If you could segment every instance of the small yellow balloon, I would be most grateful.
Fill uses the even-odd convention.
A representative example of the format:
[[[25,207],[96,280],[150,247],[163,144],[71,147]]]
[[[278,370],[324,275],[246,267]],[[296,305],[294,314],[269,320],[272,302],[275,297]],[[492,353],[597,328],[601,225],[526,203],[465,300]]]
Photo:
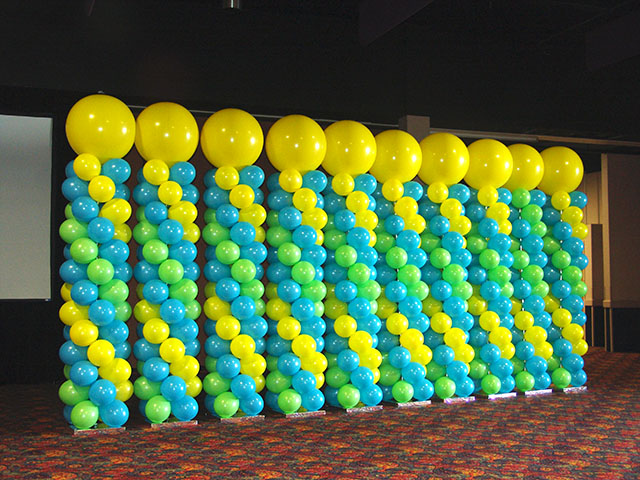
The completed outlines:
[[[331,186],[335,193],[339,195],[345,196],[353,192],[355,186],[355,182],[353,177],[347,173],[343,172],[339,173],[333,178]]]
[[[226,315],[219,319],[216,323],[215,327],[217,335],[221,338],[225,340],[231,340],[238,336],[240,332],[241,326],[239,321],[234,317],[230,315]]]
[[[571,203],[571,199],[569,194],[565,191],[557,191],[551,195],[551,203],[554,208],[561,211],[569,207]]]
[[[214,321],[218,321],[221,318],[231,313],[230,304],[216,296],[211,296],[204,301],[203,309],[206,317]]]
[[[420,235],[426,228],[426,221],[424,217],[418,214],[414,214],[404,219],[405,221],[405,225],[404,230],[410,230],[414,231]]]
[[[401,198],[404,193],[404,188],[403,184],[400,180],[396,179],[389,179],[383,183],[382,188],[382,192],[385,199],[389,201],[394,202]]]
[[[542,179],[544,172],[544,164],[541,154],[534,148],[525,144],[515,144],[508,147],[512,155],[513,161],[513,170],[511,176],[503,186],[511,191],[519,188],[523,188],[527,190],[531,190],[535,189]]]
[[[314,191],[308,188],[301,188],[294,193],[292,201],[294,206],[299,210],[303,212],[309,211],[315,207],[317,202],[317,197]]]
[[[449,186],[458,183],[463,179],[469,168],[469,151],[465,144],[455,135],[448,133],[435,133],[426,137],[420,142],[420,146],[422,153],[422,165],[419,171],[419,176],[426,184],[430,185],[437,182],[441,182]]]
[[[552,195],[557,191],[571,192],[575,190],[580,184],[582,180],[584,171],[583,162],[576,152],[566,147],[560,146],[556,146],[545,149],[541,153],[544,163],[544,174],[538,186],[538,188],[548,195]]]
[[[277,170],[282,171],[289,169],[295,169],[303,173],[317,169],[321,164],[325,156],[327,146],[325,134],[321,127],[312,119],[303,115],[290,115],[280,119],[270,128],[266,138],[266,153],[271,163]]]
[[[334,329],[337,335],[344,338],[347,338],[354,334],[357,330],[357,324],[356,320],[352,317],[348,315],[342,315],[337,318],[334,324]]]
[[[297,169],[294,168],[290,169],[286,169],[281,172],[279,176],[279,184],[281,188],[287,192],[292,193],[301,188],[303,180],[302,175]]]
[[[457,360],[467,364],[473,360],[475,356],[475,350],[470,344],[464,344],[454,349],[454,360]]]
[[[90,180],[88,188],[89,196],[98,203],[104,203],[112,199],[115,194],[115,184],[111,178],[99,174]]]
[[[394,335],[400,335],[405,332],[408,328],[409,324],[408,320],[406,316],[400,313],[391,313],[386,320],[386,327],[388,331]]]
[[[119,225],[115,225],[115,229],[113,239],[116,240],[121,240],[126,243],[130,241],[132,237],[132,232],[130,227],[125,223]]]
[[[231,189],[229,196],[229,200],[232,205],[238,209],[242,209],[248,207],[254,203],[255,197],[255,192],[250,186],[246,185],[237,185]]]
[[[301,334],[294,338],[291,345],[292,352],[301,358],[307,357],[313,354],[316,350],[317,345],[315,339],[309,335],[305,334]]]
[[[130,151],[134,143],[136,124],[134,117],[129,108],[120,100],[112,96],[101,94],[86,96],[77,102],[70,110],[66,120],[65,129],[67,138],[72,149],[79,154],[87,153],[96,156],[102,163],[113,158],[122,158]]]
[[[252,357],[255,352],[256,345],[254,340],[251,336],[244,334],[240,334],[233,339],[230,346],[231,352],[236,358],[242,359]]]
[[[101,339],[93,342],[88,348],[87,353],[87,357],[90,362],[98,367],[109,364],[115,357],[115,348],[109,341]]]
[[[431,321],[431,327],[434,331],[438,333],[445,334],[452,326],[452,321],[451,317],[447,314],[443,312],[437,312],[432,316]]]
[[[124,223],[131,217],[132,211],[131,205],[126,200],[118,198],[114,198],[103,205],[100,211],[99,215],[112,221],[116,226]]]
[[[347,208],[351,211],[355,213],[366,211],[368,209],[370,201],[369,196],[365,192],[359,191],[353,191],[347,196],[346,203]]]
[[[399,130],[387,130],[380,133],[375,137],[377,148],[377,153],[375,161],[370,169],[370,173],[380,182],[385,182],[391,179],[396,179],[403,183],[409,182],[414,179],[420,169],[422,161],[422,152],[418,143],[409,133]]]
[[[442,203],[447,199],[448,195],[448,188],[446,184],[442,182],[435,182],[430,184],[427,190],[427,195],[430,201],[434,203]]]
[[[217,185],[221,188],[225,190],[230,190],[234,187],[239,184],[239,172],[235,167],[231,166],[222,166],[216,171],[215,176],[215,181]]]
[[[334,123],[327,127],[324,132],[326,137],[327,146],[326,153],[322,166],[327,173],[334,176],[340,173],[346,173],[352,176],[356,176],[368,172],[375,160],[377,149],[375,138],[367,127],[358,122],[347,120],[343,120]]]
[[[484,206],[489,207],[497,203],[499,196],[499,194],[496,188],[490,185],[487,185],[480,188],[477,195],[479,203]]]
[[[257,120],[250,114],[240,109],[228,108],[219,111],[210,116],[202,127],[200,141],[203,153],[209,162],[216,167],[231,166],[239,169],[245,166],[252,165],[260,156],[264,142],[263,130]]]
[[[292,340],[296,338],[300,333],[301,329],[301,325],[299,321],[292,317],[288,316],[283,318],[278,322],[277,327],[277,332],[283,339],[288,340]]]
[[[162,342],[159,349],[160,357],[165,361],[169,363],[175,362],[181,359],[185,354],[185,345],[180,339],[176,338],[168,338]]]
[[[459,216],[451,219],[450,222],[450,230],[462,234],[460,235],[466,236],[470,232],[472,225],[471,221],[468,217],[464,216]]]
[[[99,159],[94,155],[87,153],[82,153],[76,157],[73,163],[73,169],[77,176],[82,180],[89,181],[100,174],[101,170],[101,164]]]
[[[464,178],[465,181],[469,186],[478,190],[485,186],[490,186],[498,188],[505,184],[512,174],[513,168],[513,159],[511,153],[507,147],[499,141],[492,139],[480,139],[469,145],[469,168]]]
[[[266,211],[262,205],[257,204],[253,203],[247,207],[243,208],[239,211],[239,217],[240,221],[251,223],[254,227],[258,227],[264,223],[266,219]]]
[[[156,344],[160,344],[169,337],[170,329],[168,324],[163,320],[159,318],[149,319],[144,325],[143,330],[143,335],[146,340],[152,343]]]
[[[183,226],[187,225],[194,222],[196,220],[198,211],[196,206],[192,203],[187,201],[180,201],[173,205],[169,209],[168,218],[179,221]]]
[[[133,383],[128,379],[116,385],[116,399],[126,403],[133,395],[134,391]]]
[[[169,180],[170,172],[169,167],[163,160],[153,159],[146,162],[143,168],[143,176],[147,182],[153,185],[159,185]]]
[[[583,240],[588,236],[589,230],[588,226],[586,224],[582,223],[578,223],[577,225],[573,226],[573,235],[578,238]]]
[[[568,223],[573,227],[581,223],[584,217],[584,213],[579,207],[575,206],[570,206],[563,211],[561,216],[562,220]]]
[[[461,215],[462,211],[462,205],[459,200],[451,198],[444,200],[440,208],[441,215],[449,219],[453,219],[453,218]]]
[[[83,320],[89,320],[88,311],[89,307],[85,306],[81,306],[77,304],[73,301],[69,300],[62,305],[59,310],[59,317],[62,322],[66,325],[71,326],[78,321]]]
[[[394,212],[399,216],[403,218],[407,218],[418,213],[418,205],[415,199],[411,197],[402,197],[395,203],[394,208]]]
[[[186,380],[185,379],[186,385],[186,395],[194,398],[198,396],[201,392],[203,388],[202,382],[199,377],[196,375]]]
[[[182,188],[177,182],[173,181],[166,181],[161,184],[158,189],[158,197],[161,202],[167,205],[174,205],[181,201],[183,193]]]
[[[183,226],[184,230],[183,239],[195,244],[200,239],[201,233],[200,228],[194,223],[190,223]]]
[[[98,339],[98,333],[99,335],[98,327],[89,320],[80,319],[72,324],[69,333],[70,339],[77,345],[82,347],[90,345]]]

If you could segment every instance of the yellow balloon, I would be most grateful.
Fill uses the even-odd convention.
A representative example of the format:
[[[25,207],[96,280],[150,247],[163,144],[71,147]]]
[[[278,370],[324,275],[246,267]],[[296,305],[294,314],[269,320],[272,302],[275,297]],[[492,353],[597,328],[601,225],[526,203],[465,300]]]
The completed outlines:
[[[153,185],[159,185],[169,180],[170,172],[169,167],[164,161],[156,159],[152,159],[145,163],[143,170],[143,176],[147,182]]]
[[[437,312],[432,316],[431,321],[431,327],[435,332],[443,334],[447,332],[452,326],[452,321],[451,317],[447,314],[443,312]]]
[[[197,397],[201,392],[203,387],[202,382],[198,376],[196,375],[185,381],[187,386],[186,390],[186,394],[191,397]]]
[[[225,340],[232,340],[240,334],[241,327],[240,323],[236,318],[231,315],[226,315],[219,319],[216,323],[215,329],[218,336]]]
[[[183,225],[184,229],[183,239],[191,242],[195,244],[200,239],[201,233],[200,228],[194,223],[188,223],[190,224]]]
[[[231,342],[230,346],[231,352],[234,356],[240,359],[250,358],[255,352],[256,345],[254,340],[251,336],[244,334],[240,334],[234,338]]]
[[[255,163],[261,153],[264,142],[263,130],[257,120],[251,114],[239,109],[229,108],[218,111],[209,117],[202,128],[200,141],[203,153],[209,162],[216,167],[232,166],[238,169]]]
[[[557,191],[551,195],[551,203],[554,208],[561,211],[569,207],[571,203],[571,199],[569,194],[565,191]],[[578,207],[573,207],[576,208]]]
[[[355,183],[354,178],[348,173],[343,172],[337,174],[332,181],[332,188],[336,194],[346,196],[354,191]]]
[[[134,391],[133,383],[130,380],[126,380],[116,385],[116,399],[125,402],[129,400],[133,395]]]
[[[366,211],[368,209],[370,201],[369,196],[365,192],[359,191],[353,191],[347,196],[346,203],[347,208],[351,211],[355,213]]]
[[[118,198],[114,198],[103,205],[100,211],[99,216],[109,219],[116,225],[124,224],[131,216],[132,210],[131,205],[126,200]]]
[[[174,205],[181,201],[183,193],[182,188],[177,182],[173,181],[165,181],[159,186],[158,191],[158,197],[161,202],[167,205]]]
[[[69,333],[70,338],[77,346],[89,346],[98,339],[99,332],[98,327],[89,320],[80,319],[72,324]]]
[[[462,361],[464,363],[468,364],[474,359],[475,355],[475,350],[470,344],[464,344],[454,349],[454,360]]]
[[[235,167],[231,166],[223,166],[218,169],[215,174],[215,181],[217,185],[221,188],[225,190],[230,190],[239,184],[239,172]]]
[[[115,184],[111,178],[102,175],[98,175],[91,179],[89,183],[88,190],[90,197],[99,203],[104,203],[112,199],[115,194]]]
[[[88,312],[89,306],[81,306],[77,304],[73,301],[69,300],[62,305],[59,310],[59,317],[62,322],[66,325],[71,326],[78,321],[83,320],[89,320]]]
[[[277,332],[283,339],[288,340],[292,340],[296,338],[300,333],[301,329],[301,325],[299,321],[293,317],[287,316],[278,321],[277,328]]]
[[[272,165],[278,170],[294,169],[304,173],[319,168],[325,156],[327,145],[325,134],[321,127],[312,119],[303,115],[289,115],[278,120],[270,129],[266,138],[266,153]]]
[[[194,222],[196,220],[198,211],[196,206],[192,203],[188,201],[180,201],[173,205],[169,209],[168,218],[176,220],[180,222],[184,226]]]
[[[245,208],[242,208],[239,212],[239,217],[240,221],[251,223],[254,227],[258,227],[263,224],[266,219],[266,211],[262,205],[256,204],[254,203]]]
[[[241,369],[242,373],[246,374],[253,377],[257,377],[262,375],[266,369],[266,361],[264,357],[259,354],[255,353],[247,357],[241,359]]]
[[[342,315],[337,318],[334,324],[334,329],[337,335],[344,338],[347,338],[354,334],[357,330],[357,324],[356,320],[352,317],[348,315]]]
[[[415,199],[411,197],[401,197],[394,205],[394,213],[403,218],[407,218],[418,213],[418,205]]]
[[[160,344],[164,341],[169,337],[170,329],[169,325],[163,320],[159,318],[154,318],[149,320],[144,324],[143,331],[143,335],[146,340],[152,343],[156,344]]]
[[[428,185],[438,182],[444,183],[448,186],[458,183],[463,179],[469,168],[469,151],[465,144],[456,136],[449,133],[436,133],[428,136],[420,142],[420,146],[422,153],[422,165],[419,171],[419,177]]]
[[[386,320],[386,327],[388,331],[394,335],[400,335],[408,330],[409,324],[408,320],[406,316],[400,313],[391,313]]]
[[[206,317],[214,321],[216,321],[223,317],[231,314],[230,304],[216,296],[211,296],[204,301],[203,309]]]
[[[496,188],[489,185],[487,185],[480,188],[477,195],[478,201],[481,205],[489,207],[495,204],[498,200],[499,194]]]
[[[71,291],[72,285],[68,283],[63,283],[63,284],[60,289],[60,294],[62,298],[65,302],[67,302],[71,300]]]
[[[330,174],[334,176],[340,173],[347,173],[352,176],[356,176],[368,172],[375,160],[377,149],[375,138],[367,127],[358,122],[347,120],[343,120],[333,123],[324,130],[327,144],[326,154],[321,166]]]
[[[453,198],[449,198],[443,202],[440,208],[440,214],[449,219],[453,219],[453,218],[461,215],[462,211],[462,205],[460,201]]]
[[[89,181],[100,174],[101,170],[101,164],[99,159],[94,155],[87,153],[82,153],[76,157],[73,163],[73,169],[77,176],[82,180]]]
[[[126,224],[124,223],[119,225],[115,225],[115,229],[113,239],[121,240],[127,243],[131,240],[132,234],[131,228]]]
[[[136,123],[135,144],[138,151],[143,158],[148,161],[154,159],[163,160],[169,167],[178,162],[188,161],[193,155],[198,145],[199,137],[199,130],[193,115],[185,108],[178,104],[170,102],[159,102],[145,108],[138,116]]]
[[[385,199],[394,202],[398,200],[403,196],[404,192],[404,188],[403,184],[400,180],[396,179],[391,179],[384,182],[382,186],[382,192]]]
[[[168,338],[162,342],[159,349],[160,357],[165,361],[169,363],[175,362],[181,359],[185,354],[185,345],[180,339],[176,338]]]
[[[385,182],[391,179],[396,179],[404,183],[408,182],[414,179],[420,169],[422,161],[422,152],[418,143],[409,133],[399,130],[387,130],[380,133],[375,137],[377,148],[377,153],[375,161],[370,169],[370,173],[380,182]]]
[[[302,187],[302,181],[303,183],[302,175],[299,171],[293,168],[289,168],[291,169],[286,169],[281,172],[278,178],[280,187],[287,192],[292,193],[296,191]]]
[[[98,367],[109,364],[115,357],[115,348],[109,341],[101,339],[93,342],[88,348],[87,353],[87,357],[90,362]]]
[[[294,338],[291,345],[292,352],[301,358],[309,356],[313,354],[316,350],[317,345],[315,339],[309,335],[305,334],[301,334]]]
[[[544,161],[544,174],[538,186],[544,193],[551,195],[558,191],[571,192],[575,190],[581,183],[583,176],[584,170],[582,161],[576,152],[566,147],[560,146],[556,146],[545,149],[540,153]]]
[[[470,162],[468,170],[464,178],[465,182],[472,188],[479,189],[485,186],[490,186],[498,188],[505,184],[512,174],[513,168],[513,159],[511,153],[507,147],[499,141],[492,139],[479,139],[468,146]]]
[[[117,385],[124,383],[131,377],[131,367],[127,360],[120,358],[115,358],[113,361],[106,365],[99,367],[99,375],[103,378],[109,380]]]
[[[317,201],[317,197],[314,191],[308,188],[301,188],[294,193],[292,201],[294,206],[300,211],[305,212],[315,208]]]
[[[430,201],[434,203],[440,203],[444,202],[447,198],[449,193],[448,188],[446,184],[442,182],[435,182],[430,184],[427,190],[427,195]]]
[[[400,335],[400,344],[404,347],[411,351],[415,349],[420,345],[424,344],[424,337],[422,333],[418,330],[414,328],[409,328]]]
[[[135,136],[135,119],[129,108],[120,100],[112,96],[101,94],[86,96],[77,102],[71,109],[67,117],[65,128],[68,141],[73,150],[79,154],[88,153],[94,155],[103,163],[112,158],[122,158],[130,151],[133,145]]]
[[[189,355],[185,355],[185,356],[170,365],[170,373],[180,377],[187,382],[198,374],[200,367],[198,360],[194,357]]]
[[[512,155],[513,161],[513,170],[511,176],[503,186],[511,191],[519,188],[523,188],[528,190],[532,190],[536,188],[542,179],[544,172],[544,164],[541,154],[534,148],[525,144],[515,144],[508,147]]]

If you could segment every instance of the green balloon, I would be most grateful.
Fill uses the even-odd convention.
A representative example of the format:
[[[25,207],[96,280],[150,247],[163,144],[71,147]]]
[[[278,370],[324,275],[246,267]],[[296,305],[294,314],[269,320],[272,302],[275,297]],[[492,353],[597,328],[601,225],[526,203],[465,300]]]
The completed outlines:
[[[96,258],[98,254],[98,245],[92,240],[88,238],[79,238],[74,240],[70,247],[70,254],[73,260],[82,264],[88,264]]]
[[[255,306],[255,315],[258,316],[262,317],[265,315],[266,311],[266,305],[264,301],[259,298],[254,300]],[[318,310],[316,306],[316,314],[320,316],[324,313],[318,313],[319,310]]]
[[[444,399],[451,398],[455,394],[456,386],[455,382],[449,378],[444,376],[437,379],[434,384],[434,389],[436,394],[440,399]]]
[[[238,412],[239,408],[239,400],[233,393],[229,392],[225,392],[215,398],[214,403],[214,410],[217,415],[221,418],[230,418]]]
[[[337,366],[337,354],[326,352],[324,354],[327,360],[327,369]]]
[[[552,256],[556,252],[562,248],[560,242],[551,235],[546,235],[543,239],[543,252],[549,256]]]
[[[327,384],[331,387],[338,389],[349,382],[350,378],[350,374],[344,371],[337,366],[335,366],[328,369],[325,373],[325,380]]]
[[[524,268],[522,272],[521,277],[532,285],[532,287],[536,285],[543,280],[544,276],[544,271],[540,266],[536,265],[529,265]]]
[[[161,280],[166,283],[170,285],[176,283],[182,279],[184,274],[184,268],[182,264],[177,260],[173,259],[167,259],[160,264],[158,271],[158,275]]]
[[[231,380],[223,377],[217,372],[212,372],[205,376],[203,380],[203,389],[208,395],[217,396],[221,394],[230,390]]]
[[[206,226],[202,230],[202,236],[204,240],[208,245],[217,246],[221,242],[230,239],[230,234],[229,229],[220,225],[215,220],[212,222],[208,222]],[[215,210],[213,215],[215,219]]]
[[[246,282],[240,283],[240,295],[251,297],[254,301],[260,299],[263,295],[265,290],[264,285],[260,280],[254,278]]]
[[[140,222],[148,221],[145,214],[145,208],[147,207],[142,206],[138,208],[137,207],[135,214],[136,219],[139,223]]]
[[[133,228],[133,236],[136,242],[140,245],[145,245],[149,241],[154,239],[158,239],[158,226],[151,223],[147,221],[141,221]]]
[[[67,203],[64,210],[65,217],[66,219],[70,219],[75,218],[72,211],[72,205],[71,203]]]
[[[516,238],[512,236],[510,238],[512,242],[510,247],[509,250],[512,253],[520,249],[520,241]]]
[[[205,358],[205,369],[210,372],[212,372],[216,371],[217,360],[215,357],[207,356]]]
[[[129,295],[129,289],[126,283],[121,280],[115,278],[100,286],[99,287],[99,298],[110,301],[113,304],[118,304],[126,301]]]
[[[479,235],[473,235],[470,233],[467,237],[467,248],[473,255],[478,255],[487,248],[487,240]]]
[[[562,270],[562,279],[568,282],[572,287],[582,281],[582,271],[578,267],[574,266],[569,266]]]
[[[292,279],[301,285],[305,285],[314,280],[316,274],[316,270],[314,266],[310,262],[304,261],[299,261],[292,267],[291,272]]]
[[[329,230],[335,229],[335,222],[334,215],[328,214],[327,217],[327,223],[324,228],[324,229],[328,231]]]
[[[74,218],[69,218],[62,223],[59,228],[59,234],[62,240],[67,243],[70,244],[79,239],[88,237],[88,233],[87,224],[79,221]]]
[[[311,300],[314,302],[318,302],[324,299],[326,295],[327,291],[326,286],[322,281],[318,280],[314,280],[309,283],[305,285],[302,285],[301,292],[302,290],[302,296]]]
[[[401,403],[405,403],[411,401],[413,397],[414,393],[414,389],[412,385],[406,381],[402,380],[395,383],[392,388],[392,395],[396,402]]]
[[[87,275],[89,280],[97,285],[102,285],[107,283],[113,279],[114,275],[114,267],[107,259],[97,258],[89,263],[87,270]]]
[[[496,376],[491,374],[488,374],[482,378],[481,383],[481,387],[485,394],[490,395],[495,394],[499,392],[501,387],[501,383],[500,379]]]
[[[216,222],[216,220],[215,216],[216,210],[209,208],[207,208],[204,213],[204,218],[205,224],[208,224]]]
[[[426,378],[433,382],[442,377],[446,375],[446,368],[438,364],[434,361],[431,361],[427,366],[427,373]]]
[[[300,407],[302,402],[302,398],[299,393],[292,389],[288,389],[281,392],[278,396],[278,405],[281,410],[286,414],[291,414],[297,412]]]
[[[158,239],[152,239],[147,242],[143,247],[142,252],[144,259],[150,263],[158,265],[168,258],[169,250],[167,244]]]
[[[280,225],[279,220],[279,212],[276,210],[270,210],[268,211],[266,221],[268,226],[271,227],[279,226]]]
[[[89,398],[89,386],[85,387],[82,387],[75,384],[70,380],[66,380],[59,388],[58,393],[60,399],[64,404],[72,406],[77,404]]]
[[[547,370],[549,372],[551,372],[557,369],[561,366],[561,361],[559,357],[554,353],[548,360],[547,358],[547,365],[548,363]]]
[[[217,260],[224,264],[228,265],[232,264],[239,259],[240,255],[240,249],[237,244],[230,240],[222,240],[216,247],[215,252]]]
[[[517,250],[513,252],[514,262],[511,268],[518,270],[522,270],[530,264],[530,258],[527,252],[523,250]]]
[[[358,262],[352,265],[348,269],[348,279],[359,287],[366,282],[368,282],[370,278],[370,269],[366,264]]]
[[[380,373],[380,378],[378,383],[385,386],[391,386],[400,380],[401,376],[401,371],[388,363],[384,363],[379,367]]]
[[[156,396],[160,395],[161,382],[153,382],[149,380],[144,376],[140,376],[135,380],[134,385],[134,395],[141,400],[147,401]]]
[[[249,282],[255,279],[256,273],[256,267],[254,263],[250,260],[246,259],[239,259],[231,266],[231,275],[233,279],[242,284]]]
[[[469,364],[469,376],[473,379],[478,380],[482,378],[486,375],[488,371],[488,367],[485,362],[478,358],[474,358]]]
[[[441,243],[441,238],[431,233],[427,232],[423,232],[421,235],[421,247],[425,252],[430,253],[436,248],[440,247]]]
[[[506,282],[504,286],[502,286],[501,293],[501,295],[510,298],[513,296],[514,290],[513,284],[510,282]]]
[[[532,287],[532,294],[538,295],[543,298],[544,298],[549,294],[550,288],[548,283],[543,280],[536,285]]]
[[[539,222],[542,218],[543,214],[542,208],[534,204],[530,204],[522,208],[521,214],[521,218],[528,221],[532,225]]]
[[[391,268],[395,269],[399,269],[403,267],[407,264],[408,258],[407,252],[401,247],[394,246],[389,249],[386,253],[385,258],[386,262]]]
[[[511,361],[513,365],[513,374],[516,375],[521,372],[523,371],[525,366],[523,361],[519,358],[515,356],[511,358]]]
[[[121,302],[115,305],[114,304],[116,314],[115,319],[123,322],[127,322],[131,317],[132,311],[131,305],[127,302]]]
[[[512,205],[516,208],[520,209],[526,206],[530,203],[531,196],[529,191],[523,188],[516,188],[512,193]]]
[[[563,269],[571,265],[571,255],[567,252],[563,250],[558,250],[552,254],[551,261],[553,266],[558,269]]]
[[[511,272],[509,268],[503,265],[499,265],[493,268],[488,271],[488,278],[493,281],[497,282],[502,288],[508,282],[510,281],[511,277]]]
[[[180,301],[185,304],[192,301],[197,297],[198,293],[198,288],[195,282],[189,279],[183,278],[183,279],[174,284],[169,286],[169,294],[170,298],[176,299]]]
[[[278,248],[283,244],[287,242],[291,242],[292,236],[291,232],[278,225],[272,227],[267,230],[266,237],[267,242],[272,246]]]
[[[465,281],[467,277],[467,273],[465,268],[458,264],[449,264],[443,269],[442,276],[443,280],[447,281],[452,286],[456,285],[463,281]],[[415,268],[420,271],[417,267],[413,266]]]
[[[280,371],[277,369],[278,357],[271,355],[267,355],[266,358],[267,371],[273,372]]]
[[[290,388],[291,384],[291,377],[283,374],[278,370],[272,370],[267,376],[266,381],[266,385],[268,390],[274,393],[278,394]]]
[[[301,250],[298,246],[293,243],[289,242],[285,242],[280,245],[277,250],[277,256],[279,261],[283,264],[287,266],[291,266],[300,261],[301,255]]]
[[[516,388],[520,391],[525,392],[532,390],[534,387],[535,381],[535,377],[527,371],[521,371],[515,375]]]
[[[387,253],[391,248],[395,246],[395,237],[387,232],[384,231],[377,234],[376,245],[375,243],[374,247],[379,253]]]
[[[473,294],[473,287],[468,281],[464,281],[452,286],[452,295],[460,298],[464,300],[468,300]]]
[[[572,289],[571,293],[580,297],[584,297],[587,294],[588,288],[585,282],[581,281],[579,281],[572,285],[571,284]]]
[[[82,430],[91,428],[97,423],[99,416],[99,408],[92,402],[88,400],[80,402],[73,407],[70,417],[71,421],[75,428]]]
[[[338,391],[337,399],[341,406],[346,409],[355,407],[360,400],[360,392],[357,387],[351,384],[347,384],[340,387]]]
[[[202,312],[202,308],[199,302],[195,299],[185,303],[185,317],[192,320],[197,320]]]
[[[145,414],[148,419],[151,423],[161,423],[168,419],[171,413],[171,406],[170,402],[161,395],[157,395],[149,399],[145,407]]]
[[[342,245],[336,249],[335,254],[335,261],[340,267],[348,268],[356,263],[357,259],[357,251],[352,246],[348,245]]]
[[[334,228],[335,229],[327,229],[325,235],[324,240],[324,244],[326,248],[333,250],[337,250],[341,246],[347,243],[346,233],[343,232]]]
[[[554,370],[551,375],[552,381],[555,386],[560,389],[566,388],[570,385],[571,381],[571,373],[564,368],[561,367]]]
[[[136,367],[138,374],[142,376],[143,375],[144,363],[146,362],[142,361],[138,361]]]
[[[480,265],[484,268],[488,270],[492,269],[496,267],[500,264],[500,254],[495,250],[487,248],[479,254],[479,259]]]
[[[451,256],[450,252],[443,248],[439,247],[431,251],[430,258],[430,262],[434,267],[439,269],[443,269],[451,263]]]
[[[65,364],[63,368],[63,374],[66,380],[68,380],[70,379],[70,375],[71,365],[67,365]]]
[[[534,234],[543,237],[547,234],[548,230],[548,229],[547,225],[543,222],[537,222],[531,226],[531,234]]]
[[[374,280],[370,280],[358,285],[358,297],[360,297],[370,301],[376,300],[381,294],[381,288],[378,282]]]

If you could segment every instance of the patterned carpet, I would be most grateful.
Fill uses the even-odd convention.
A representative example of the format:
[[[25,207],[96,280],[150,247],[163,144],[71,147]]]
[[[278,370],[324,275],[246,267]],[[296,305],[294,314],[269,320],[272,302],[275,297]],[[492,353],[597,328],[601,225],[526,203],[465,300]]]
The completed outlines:
[[[192,427],[152,429],[135,417],[124,432],[106,435],[74,436],[63,420],[55,386],[0,386],[0,478],[104,479],[157,478],[182,479],[218,479],[222,478],[271,479],[311,478],[462,479],[632,479],[640,479],[640,354],[607,353],[600,349],[594,349],[585,356],[589,390],[585,393],[552,395],[455,405],[436,404],[418,409],[399,409],[388,406],[383,411],[354,415],[332,410],[323,417],[292,419],[269,416],[262,422],[228,424],[200,415],[200,424]]]

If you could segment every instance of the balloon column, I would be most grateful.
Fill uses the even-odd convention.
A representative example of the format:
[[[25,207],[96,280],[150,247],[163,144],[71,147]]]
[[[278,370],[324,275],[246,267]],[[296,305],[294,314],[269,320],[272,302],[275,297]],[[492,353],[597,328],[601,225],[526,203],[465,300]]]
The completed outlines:
[[[266,141],[266,151],[270,161],[281,173],[270,176],[268,183],[269,192],[267,202],[270,209],[267,221],[269,226],[266,237],[269,247],[266,291],[268,300],[266,309],[269,335],[266,346],[268,375],[266,381],[265,401],[271,409],[288,414],[297,413],[301,408],[307,411],[317,411],[324,405],[325,399],[320,389],[324,382],[324,372],[327,367],[327,359],[323,354],[325,322],[321,317],[324,311],[322,302],[327,292],[322,280],[324,274],[322,267],[327,254],[322,246],[323,235],[322,228],[327,224],[327,215],[323,209],[324,199],[320,192],[326,187],[326,177],[320,172],[316,171],[325,155],[326,141],[324,133],[316,122],[302,115],[292,115],[278,120],[269,130]]]
[[[371,406],[379,404],[382,399],[382,391],[377,384],[380,377],[381,352],[374,347],[378,344],[377,335],[381,327],[380,319],[375,314],[381,290],[376,280],[375,266],[378,256],[374,248],[376,236],[374,230],[379,220],[374,212],[376,203],[372,196],[377,184],[375,178],[367,173],[375,159],[377,149],[374,137],[364,125],[351,121],[339,121],[326,128],[327,150],[322,166],[333,177],[325,189],[325,209],[329,217],[324,233],[324,244],[327,250],[327,261],[324,278],[328,293],[324,308],[328,323],[325,346],[328,363],[325,392],[327,400],[331,405],[349,409],[360,405]]]
[[[130,230],[126,223],[131,214],[128,189],[123,184],[130,175],[130,165],[121,158],[132,148],[135,131],[134,118],[128,107],[116,98],[105,95],[92,95],[77,102],[69,113],[66,124],[67,140],[78,155],[66,168],[67,177],[62,186],[63,195],[69,201],[65,213],[67,218],[59,228],[60,237],[67,243],[64,253],[66,260],[59,269],[64,284],[60,294],[65,301],[58,314],[65,325],[64,334],[67,341],[60,347],[59,354],[65,366],[64,372],[67,379],[59,389],[59,397],[65,404],[64,417],[77,429],[89,429],[101,420],[107,427],[122,427],[128,419],[129,411],[125,403],[134,392],[130,380],[131,368],[127,360],[132,349],[127,341],[129,331],[125,323],[131,314],[131,308],[127,301],[129,292],[127,284],[132,274],[128,263]]]
[[[263,317],[265,309],[262,265],[268,255],[264,245],[265,233],[262,226],[266,218],[261,187],[264,180],[264,171],[253,164],[260,155],[263,144],[263,134],[260,125],[250,114],[238,109],[226,109],[213,114],[205,123],[202,130],[202,146],[205,156],[214,167],[205,176],[206,189],[203,198],[207,208],[205,215],[206,225],[202,235],[207,245],[204,273],[208,283],[205,291],[207,298],[204,304],[206,341],[205,345],[207,374],[203,383],[206,394],[205,405],[212,414],[225,419],[240,414],[255,416],[263,410],[264,402],[260,392],[264,387],[266,362],[263,356],[267,324]]]
[[[183,107],[174,103],[163,102],[154,104],[144,109],[137,118],[135,146],[146,162],[138,175],[139,182],[133,193],[133,198],[139,206],[136,213],[138,222],[132,232],[138,245],[138,262],[135,267],[139,301],[135,304],[134,313],[138,323],[138,339],[134,346],[140,377],[135,381],[134,390],[140,401],[140,410],[151,423],[162,423],[172,415],[179,421],[193,420],[199,410],[195,398],[203,387],[197,375],[200,367],[196,356],[199,352],[197,319],[202,309],[196,299],[198,291],[196,282],[201,270],[195,262],[197,251],[195,245],[201,234],[196,224],[198,191],[191,183],[195,178],[195,168],[189,162],[198,144],[198,130],[194,117]]]

